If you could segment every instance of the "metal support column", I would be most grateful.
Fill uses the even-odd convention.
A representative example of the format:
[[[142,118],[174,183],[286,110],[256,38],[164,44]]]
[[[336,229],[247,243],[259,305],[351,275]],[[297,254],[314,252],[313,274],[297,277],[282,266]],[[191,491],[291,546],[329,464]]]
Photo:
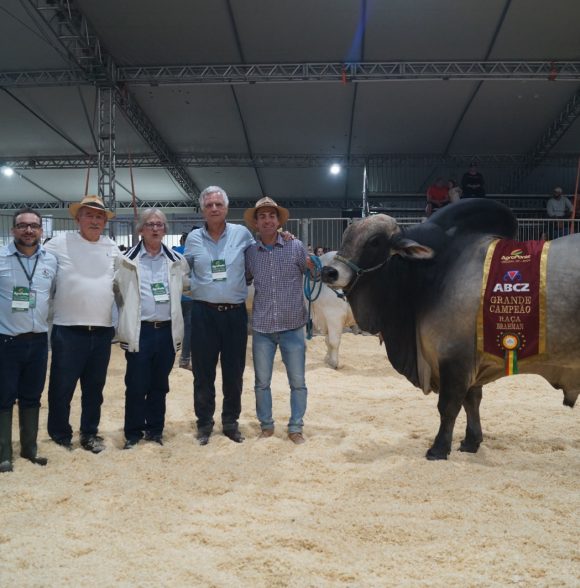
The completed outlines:
[[[103,200],[106,207],[115,213],[116,207],[116,196],[115,192],[116,186],[115,180],[116,168],[115,123],[116,107],[115,109],[114,88],[101,85],[98,90],[98,194]]]
[[[300,221],[301,224],[300,229],[300,239],[305,246],[310,242],[309,219],[305,218]]]
[[[361,217],[364,218],[369,216],[369,206],[367,192],[368,185],[367,172],[367,164],[366,161],[363,170],[363,178],[362,201],[362,206]]]

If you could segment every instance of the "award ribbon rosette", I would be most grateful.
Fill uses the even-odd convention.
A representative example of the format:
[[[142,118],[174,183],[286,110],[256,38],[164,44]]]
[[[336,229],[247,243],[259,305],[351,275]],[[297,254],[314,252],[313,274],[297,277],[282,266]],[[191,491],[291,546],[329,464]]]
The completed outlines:
[[[490,245],[487,252],[484,265],[481,301],[477,324],[477,345],[478,351],[503,360],[506,375],[517,374],[519,361],[545,352],[546,332],[546,276],[549,242],[541,241],[494,240]]]

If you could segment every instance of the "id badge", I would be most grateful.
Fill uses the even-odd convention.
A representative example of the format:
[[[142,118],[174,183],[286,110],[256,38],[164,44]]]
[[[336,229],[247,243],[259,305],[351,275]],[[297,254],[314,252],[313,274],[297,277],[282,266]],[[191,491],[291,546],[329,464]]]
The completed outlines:
[[[163,283],[152,283],[151,286],[153,297],[156,303],[165,303],[169,302],[169,295],[167,289]]]
[[[211,263],[211,272],[213,281],[225,281],[227,278],[227,270],[226,266],[225,259],[218,260],[213,260]]]
[[[30,292],[29,288],[25,287],[20,287],[16,286],[13,287],[12,302],[11,307],[13,311],[20,312],[24,312],[28,311],[31,307],[30,296]]]

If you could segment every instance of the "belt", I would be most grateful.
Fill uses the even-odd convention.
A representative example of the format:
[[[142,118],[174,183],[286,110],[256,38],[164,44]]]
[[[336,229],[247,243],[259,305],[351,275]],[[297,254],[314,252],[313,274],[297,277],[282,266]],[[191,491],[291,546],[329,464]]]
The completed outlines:
[[[168,321],[142,321],[141,324],[142,326],[151,327],[155,329],[158,329],[167,327],[171,325],[171,320],[166,320]]]
[[[5,337],[13,339],[20,339],[22,340],[40,338],[42,337],[47,338],[47,332],[28,332],[17,335],[10,335],[0,334],[0,337]]]
[[[101,331],[112,328],[110,327],[101,326],[87,325],[61,325],[63,326],[70,329],[90,332],[95,331]]]
[[[20,334],[15,337],[15,338],[20,339],[31,339],[44,337],[48,336],[46,332],[29,332],[27,333]]]
[[[205,301],[199,300],[193,301],[195,302],[203,304],[220,312],[228,311],[234,309],[243,307],[244,303],[233,304],[231,303],[213,303]]]

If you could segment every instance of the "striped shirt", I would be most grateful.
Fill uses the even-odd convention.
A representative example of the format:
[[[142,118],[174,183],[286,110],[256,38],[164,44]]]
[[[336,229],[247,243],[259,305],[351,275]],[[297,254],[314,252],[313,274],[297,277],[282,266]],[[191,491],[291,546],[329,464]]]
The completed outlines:
[[[303,295],[303,274],[306,269],[307,251],[299,240],[284,241],[279,234],[276,243],[271,247],[265,247],[259,239],[246,252],[246,276],[249,282],[253,279],[255,288],[252,316],[252,329],[262,333],[272,333],[296,329],[306,324],[307,316]]]
[[[49,299],[53,292],[55,277],[57,273],[57,261],[53,254],[47,252],[42,246],[38,246],[34,254],[28,257],[19,252],[13,241],[0,249],[0,334],[15,336],[30,332],[40,333],[47,332],[48,328]],[[16,311],[12,306],[14,288],[18,286],[28,288],[36,292],[34,303],[24,311]]]

